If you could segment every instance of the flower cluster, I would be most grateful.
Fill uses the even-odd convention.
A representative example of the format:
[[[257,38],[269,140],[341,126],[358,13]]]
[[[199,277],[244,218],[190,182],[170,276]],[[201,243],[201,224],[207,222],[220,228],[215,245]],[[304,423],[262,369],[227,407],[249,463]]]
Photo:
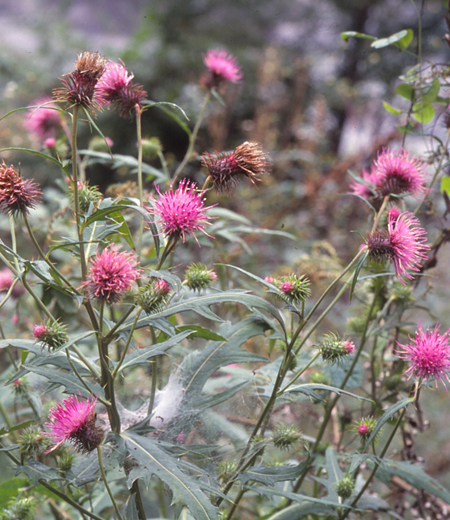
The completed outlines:
[[[407,271],[412,270],[417,272],[420,271],[420,264],[422,260],[426,259],[426,251],[430,249],[426,243],[426,231],[420,227],[420,221],[411,213],[405,212],[400,214],[396,217],[396,213],[392,213],[388,215],[388,224],[387,231],[376,230],[367,237],[367,246],[371,257],[377,260],[389,259],[393,262],[396,275],[398,279],[402,284],[406,283],[405,278],[413,279],[413,276]]]
[[[209,223],[210,218],[205,212],[213,206],[204,208],[204,202],[203,193],[197,190],[196,184],[187,179],[183,179],[179,184],[178,188],[174,191],[172,185],[169,191],[162,194],[157,186],[158,198],[153,200],[153,207],[149,211],[156,216],[164,234],[173,239],[177,239],[181,237],[184,243],[186,239],[186,234],[191,234],[198,241],[195,232],[200,231],[209,236],[205,230],[205,225]]]
[[[234,83],[238,83],[242,78],[242,72],[236,58],[230,54],[228,54],[224,51],[216,50],[209,50],[204,56],[204,63],[208,70],[203,76],[201,80],[202,84],[209,89],[216,88],[228,81]]]
[[[271,164],[266,154],[258,143],[252,142],[245,142],[231,152],[224,152],[211,155],[208,153],[203,154],[202,159],[202,165],[207,168],[209,176],[212,182],[214,189],[219,192],[223,191],[227,192],[231,191],[240,180],[244,177],[248,178],[253,184],[261,180],[261,176],[271,173]]]
[[[120,116],[124,117],[129,116],[136,107],[139,107],[147,95],[142,86],[133,82],[134,74],[127,71],[123,63],[108,62],[103,73],[95,87],[95,92],[94,96],[96,103],[101,106],[117,104],[120,111]]]
[[[41,192],[36,183],[28,179],[23,179],[20,174],[20,169],[18,173],[12,165],[8,167],[3,159],[0,168],[0,212],[6,215],[13,216],[20,214],[25,215],[29,213],[29,210],[34,208],[40,200],[41,196]]]
[[[450,329],[443,334],[439,333],[440,325],[436,324],[434,330],[428,330],[424,331],[419,322],[418,329],[415,333],[415,337],[408,336],[411,342],[405,345],[397,342],[399,349],[393,352],[397,357],[410,362],[410,366],[405,373],[409,378],[414,377],[418,378],[420,384],[434,378],[437,387],[438,380],[445,385],[449,381],[450,367]]]
[[[97,398],[88,399],[84,400],[81,396],[71,395],[51,409],[49,416],[49,421],[43,425],[51,431],[42,434],[49,437],[55,445],[50,451],[54,450],[62,444],[67,441],[71,442],[78,451],[85,452],[93,451],[102,442],[104,435],[103,430],[96,425],[96,414],[94,410],[97,402]]]
[[[419,159],[410,157],[406,150],[401,150],[395,153],[387,149],[382,149],[372,167],[370,173],[363,169],[361,181],[355,181],[350,187],[353,193],[368,199],[392,195],[396,196],[408,194],[416,196],[426,193],[424,167],[425,163]]]

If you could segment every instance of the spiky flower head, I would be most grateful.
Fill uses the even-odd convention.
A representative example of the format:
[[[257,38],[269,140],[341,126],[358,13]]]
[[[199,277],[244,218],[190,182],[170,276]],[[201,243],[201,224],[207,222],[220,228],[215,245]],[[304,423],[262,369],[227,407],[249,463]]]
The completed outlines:
[[[54,97],[56,101],[72,106],[79,106],[91,111],[100,107],[94,95],[95,93],[95,86],[104,72],[106,65],[106,59],[96,52],[85,52],[78,55],[78,59],[72,72],[66,74],[61,78],[62,86],[53,91]]]
[[[9,501],[4,509],[0,513],[0,520],[33,520],[35,517],[35,511],[38,503],[35,497],[23,497],[21,498],[15,498]]]
[[[208,153],[203,154],[202,159],[202,165],[207,168],[209,176],[211,179],[214,189],[219,192],[230,192],[243,177],[247,177],[254,185],[261,180],[262,175],[270,174],[271,170],[271,164],[266,153],[258,143],[246,141],[231,152],[224,152],[211,155]]]
[[[22,377],[20,377],[13,382],[13,386],[14,390],[17,395],[22,396],[27,395],[30,389],[30,386],[26,378]]]
[[[97,252],[95,259],[91,260],[91,265],[87,279],[82,285],[86,290],[90,298],[95,298],[105,302],[110,305],[119,301],[122,297],[124,292],[129,290],[140,276],[141,272],[137,265],[137,261],[133,252],[121,252],[117,246],[110,244],[100,253]]]
[[[20,170],[17,172],[12,164],[9,168],[3,160],[0,166],[0,212],[9,216],[15,216],[19,214],[28,214],[30,209],[34,208],[40,200],[41,196],[41,192],[36,183],[28,179],[23,179],[20,174]]]
[[[296,303],[305,301],[311,295],[310,283],[309,279],[304,275],[297,276],[295,273],[288,276],[283,276],[277,279],[273,282],[280,292],[280,296],[286,301]]]
[[[13,285],[15,280],[13,275],[10,269],[6,268],[0,270],[0,292],[6,292],[10,290]],[[21,297],[25,292],[25,290],[21,284],[16,283],[13,288],[11,292],[11,296],[16,299]]]
[[[368,236],[367,245],[371,257],[377,260],[383,260],[388,259],[393,262],[396,276],[399,281],[405,285],[406,281],[404,278],[413,279],[413,276],[407,271],[412,270],[418,272],[420,268],[421,261],[427,258],[426,251],[430,249],[426,243],[426,231],[420,227],[420,222],[411,212],[403,212],[396,219],[392,216],[388,216],[388,223],[387,232],[380,230],[376,230]]]
[[[62,401],[57,403],[55,407],[50,410],[49,417],[49,421],[43,425],[51,431],[42,434],[49,437],[55,445],[50,451],[54,450],[65,442],[71,442],[78,451],[85,452],[93,451],[102,442],[104,435],[103,430],[96,425],[96,414],[94,410],[97,402],[97,398],[85,399],[80,395],[72,395]]]
[[[68,341],[67,329],[67,325],[58,321],[53,321],[49,319],[46,324],[38,324],[33,327],[33,336],[40,342],[51,350],[58,348]]]
[[[88,213],[92,203],[94,209],[96,209],[98,205],[103,198],[103,194],[100,192],[96,186],[89,186],[89,181],[78,181],[77,185],[78,189],[78,199],[80,211],[83,213]],[[70,192],[70,198],[73,205],[74,203],[74,192],[71,185]]]
[[[44,453],[45,450],[49,447],[50,441],[39,429],[37,426],[30,426],[22,431],[18,441],[19,447],[19,451],[27,457],[32,457],[37,458]]]
[[[62,121],[61,116],[56,107],[51,97],[47,96],[36,99],[32,103],[33,106],[37,106],[39,108],[31,108],[28,116],[24,123],[27,130],[35,134],[42,142],[49,138],[53,138],[62,127]]]
[[[436,388],[439,381],[445,385],[449,381],[450,365],[450,329],[443,334],[439,334],[440,324],[436,324],[434,330],[428,329],[424,331],[419,322],[415,337],[409,336],[410,343],[404,345],[397,342],[399,349],[394,351],[394,355],[409,362],[411,366],[404,372],[408,379],[414,377],[419,380],[419,384],[426,383],[431,379],[435,380]]]
[[[377,160],[374,163],[375,180],[376,190],[379,195],[383,197],[389,195],[398,195],[411,194],[417,196],[426,193],[424,168],[425,164],[422,160],[410,157],[408,152],[402,149],[396,152],[384,148],[378,154]]]
[[[355,487],[355,480],[348,473],[342,477],[342,479],[336,484],[338,496],[345,500],[349,498],[352,494]]]
[[[59,448],[62,452],[59,457],[58,462],[58,468],[63,472],[65,472],[70,471],[73,465],[75,458],[75,454],[67,449],[63,447]]]
[[[352,430],[356,432],[360,439],[363,445],[369,438],[375,429],[377,425],[377,420],[370,416],[363,418],[353,424]]]
[[[95,87],[95,100],[101,106],[117,104],[121,118],[130,116],[137,106],[140,107],[142,102],[147,95],[142,86],[133,82],[134,74],[128,71],[125,67],[123,63],[107,62],[105,70]]]
[[[302,437],[302,432],[292,425],[279,424],[275,426],[272,436],[272,441],[275,447],[281,450],[288,450],[299,441]]]
[[[185,273],[185,284],[191,289],[200,291],[200,290],[208,288],[211,284],[217,280],[217,276],[215,272],[208,269],[206,265],[199,263],[192,263],[187,269]]]
[[[243,76],[241,69],[236,59],[233,55],[229,54],[222,50],[209,50],[203,57],[204,64],[209,70],[202,76],[201,83],[209,89],[216,88],[226,82],[239,83]]]
[[[338,364],[342,359],[346,359],[349,355],[353,353],[355,347],[352,341],[346,340],[341,340],[337,335],[333,333],[325,334],[321,345],[319,349],[321,354],[324,361],[329,361],[333,366],[336,362]]]
[[[366,199],[370,199],[376,196],[376,173],[373,169],[369,172],[363,168],[362,174],[362,178],[359,180],[355,180],[350,186],[352,193],[357,195]]]
[[[218,479],[224,482],[228,482],[230,478],[235,472],[238,466],[238,465],[236,461],[220,461],[217,466],[217,471]]]
[[[179,183],[178,188],[174,191],[172,185],[169,191],[162,194],[157,186],[158,198],[153,199],[153,206],[150,210],[151,213],[157,216],[157,220],[161,227],[164,234],[173,239],[177,239],[181,237],[184,244],[187,234],[193,235],[198,244],[198,242],[195,232],[200,231],[209,236],[205,230],[205,225],[209,223],[210,217],[205,212],[213,206],[204,207],[204,201],[203,192],[197,190],[196,184],[185,178]]]
[[[148,315],[159,311],[167,304],[168,296],[171,290],[171,287],[165,280],[156,278],[151,278],[145,286],[139,288],[138,292],[135,298],[136,304],[140,306]]]

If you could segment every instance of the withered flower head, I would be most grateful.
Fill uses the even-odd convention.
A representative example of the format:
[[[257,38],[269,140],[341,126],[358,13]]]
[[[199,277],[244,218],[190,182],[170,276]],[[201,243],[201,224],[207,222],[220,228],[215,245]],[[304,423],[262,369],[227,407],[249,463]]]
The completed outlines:
[[[243,176],[247,177],[254,184],[261,180],[261,176],[271,172],[271,164],[266,154],[258,143],[247,141],[240,145],[232,152],[225,152],[212,155],[205,153],[202,157],[202,165],[207,168],[215,190],[227,192],[231,191]]]
[[[94,98],[95,88],[97,83],[104,71],[107,63],[106,59],[97,53],[84,52],[79,54],[74,70],[61,78],[62,83],[62,87],[55,89],[53,93],[56,101],[66,103],[71,106],[76,105],[91,111],[100,107]]]
[[[11,164],[9,168],[3,160],[0,166],[0,212],[7,215],[12,216],[19,214],[28,214],[30,208],[34,208],[39,201],[42,193],[36,183],[28,179],[23,179],[20,174],[20,169],[18,173]]]

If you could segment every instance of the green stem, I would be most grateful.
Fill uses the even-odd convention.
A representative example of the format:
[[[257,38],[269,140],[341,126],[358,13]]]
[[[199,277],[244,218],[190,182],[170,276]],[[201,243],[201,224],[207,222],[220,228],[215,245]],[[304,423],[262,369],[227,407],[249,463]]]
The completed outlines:
[[[151,387],[151,393],[149,401],[148,412],[149,417],[153,411],[157,386],[157,376],[158,360],[158,356],[156,356],[153,361],[152,364],[152,370],[151,374],[152,378]]]
[[[117,375],[124,360],[129,348],[131,341],[133,335],[140,315],[142,311],[142,307],[138,307],[136,313],[131,329],[130,329],[127,341],[121,357],[118,363],[112,373],[112,378],[114,379]]]
[[[102,455],[102,449],[100,444],[97,448],[98,459],[99,463],[100,469],[105,486],[109,495],[117,516],[118,520],[123,520],[116,502],[109,486],[104,468],[103,464]]]
[[[371,233],[375,231],[379,224],[382,215],[386,207],[389,200],[389,195],[388,195],[384,197],[382,204],[375,218],[372,226]]]
[[[137,174],[138,178],[139,204],[142,209],[143,206],[144,199],[143,188],[143,179],[142,170],[143,154],[142,135],[142,131],[141,116],[142,112],[138,103],[135,108],[136,116],[137,141],[138,153],[138,172]],[[143,233],[144,229],[144,220],[142,216],[140,218],[140,222],[138,239],[138,243],[136,251],[138,259],[140,260],[141,253],[142,249]]]
[[[155,270],[160,270],[164,262],[170,253],[171,253],[175,246],[178,240],[178,237],[174,237],[170,236],[169,239],[163,252],[160,260]]]
[[[206,179],[202,187],[201,191],[204,192],[210,183],[212,179],[210,175],[206,178]]]
[[[310,367],[319,356],[321,354],[318,350],[311,359],[304,367],[299,370],[291,380],[283,389],[278,392],[277,397],[281,396],[306,370]]]
[[[139,520],[147,520],[147,516],[146,515],[141,493],[139,487],[139,479],[136,479],[133,483],[130,489],[131,493],[135,495],[135,502]]]
[[[135,308],[134,307],[130,307],[129,309],[117,322],[109,331],[104,337],[104,340],[109,342],[110,341],[117,330],[126,320],[128,318]]]
[[[210,99],[210,91],[208,91],[205,97],[204,102],[202,107],[197,121],[192,133],[190,137],[188,149],[182,161],[176,170],[172,182],[173,183],[177,178],[182,171],[189,160],[193,151],[198,132],[206,111],[206,109]]]

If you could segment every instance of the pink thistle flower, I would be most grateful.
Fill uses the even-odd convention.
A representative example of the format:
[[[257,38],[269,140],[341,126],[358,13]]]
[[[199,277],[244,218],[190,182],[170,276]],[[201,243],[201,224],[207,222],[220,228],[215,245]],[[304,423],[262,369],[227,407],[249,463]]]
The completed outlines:
[[[364,169],[362,172],[362,177],[361,182],[356,180],[350,185],[351,193],[352,193],[368,200],[374,197],[375,192],[376,176],[376,172],[372,169],[371,173]]]
[[[187,179],[183,179],[180,183],[177,189],[173,192],[173,185],[170,190],[162,194],[157,186],[156,189],[160,198],[154,200],[154,207],[150,210],[152,214],[156,215],[165,235],[177,239],[181,236],[184,244],[186,237],[186,233],[191,234],[200,246],[194,232],[200,231],[209,236],[204,229],[210,218],[205,211],[214,206],[204,207],[204,202],[203,193],[197,190],[196,184]]]
[[[400,213],[397,218],[388,217],[388,228],[387,233],[377,230],[369,235],[367,242],[367,246],[372,257],[380,259],[388,258],[393,262],[397,279],[405,285],[406,282],[405,278],[411,279],[415,278],[407,270],[420,271],[420,262],[427,258],[426,251],[430,249],[426,243],[426,231],[420,227],[420,222],[412,213],[408,212]]]
[[[56,142],[55,138],[51,137],[48,137],[44,142],[44,146],[47,148],[52,149],[56,147]]]
[[[5,269],[0,270],[0,292],[6,292],[10,289],[14,282],[14,278],[12,272],[7,268],[3,268]],[[25,293],[25,289],[20,285],[16,283],[10,295],[14,298],[19,298]]]
[[[27,130],[35,134],[42,142],[48,137],[53,137],[62,127],[62,122],[61,117],[51,97],[48,96],[39,98],[32,102],[32,105],[40,107],[38,108],[31,108],[28,117],[25,121],[24,124]]]
[[[268,283],[272,283],[273,285],[274,281],[274,278],[270,276],[266,276],[264,279],[264,281]]]
[[[55,444],[47,453],[54,450],[66,441],[72,442],[78,451],[87,452],[93,451],[102,441],[104,434],[103,430],[96,426],[96,414],[94,410],[97,402],[97,398],[84,400],[81,396],[71,395],[50,410],[49,421],[43,425],[52,431],[43,433],[44,436],[50,437]]]
[[[393,207],[389,209],[387,217],[388,221],[392,220],[396,221],[400,215],[401,213],[399,209],[397,207],[393,206]]]
[[[363,436],[365,436],[368,434],[369,430],[369,426],[366,424],[360,424],[357,429],[359,434]]]
[[[450,342],[449,340],[450,330],[441,335],[439,333],[440,326],[437,322],[433,331],[428,330],[423,331],[420,322],[414,338],[409,335],[410,343],[403,345],[396,341],[401,350],[395,350],[394,354],[398,357],[411,363],[411,366],[406,370],[405,374],[409,379],[413,376],[419,379],[420,384],[434,377],[436,385],[440,380],[446,387],[446,381],[449,381],[450,361]]]
[[[167,296],[170,292],[172,289],[170,285],[166,281],[162,279],[158,279],[155,283],[154,290],[157,293],[162,296]]]
[[[134,253],[130,252],[119,252],[114,245],[108,245],[99,255],[98,251],[96,257],[92,262],[87,280],[81,285],[87,289],[89,296],[104,301],[109,304],[113,304],[121,299],[123,293],[131,288],[133,284],[140,276],[140,269],[137,268],[137,262]]]
[[[208,68],[208,72],[203,77],[201,81],[203,85],[210,89],[214,87],[217,87],[224,82],[229,81],[233,83],[239,83],[243,76],[239,64],[234,56],[223,51],[217,50],[209,50],[203,57],[204,64]]]
[[[18,173],[11,164],[9,168],[4,161],[0,165],[0,212],[10,216],[14,216],[18,214],[27,214],[30,209],[34,208],[39,201],[41,196],[41,192],[36,183],[28,179],[23,179],[20,174],[20,169]]]
[[[349,340],[347,340],[343,342],[343,345],[346,350],[347,350],[348,354],[352,354],[354,352],[355,348],[355,346],[353,342]]]
[[[48,330],[47,326],[42,324],[38,324],[34,326],[33,331],[33,335],[36,339],[41,340],[45,338],[47,334]]]
[[[424,167],[425,163],[419,159],[410,157],[408,152],[402,149],[395,153],[389,150],[383,148],[382,152],[378,153],[378,157],[374,164],[375,182],[377,191],[381,196],[392,195],[400,195],[404,194],[421,195],[427,191],[424,185],[425,180]]]
[[[95,100],[101,106],[117,103],[120,108],[120,114],[123,118],[130,114],[137,104],[139,107],[147,95],[141,85],[133,83],[134,74],[128,72],[124,65],[120,63],[110,62],[106,66],[105,70],[95,87]]]
[[[288,281],[281,283],[280,287],[279,287],[282,292],[286,294],[290,294],[293,290],[295,286],[293,282]]]

